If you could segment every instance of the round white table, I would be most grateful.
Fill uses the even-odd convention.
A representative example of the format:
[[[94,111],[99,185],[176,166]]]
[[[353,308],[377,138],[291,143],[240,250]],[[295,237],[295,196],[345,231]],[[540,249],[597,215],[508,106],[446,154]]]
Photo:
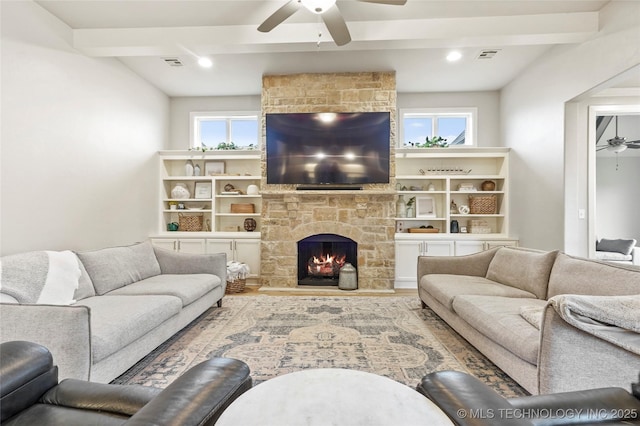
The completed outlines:
[[[351,426],[429,425],[436,426],[453,424],[439,408],[416,390],[385,377],[361,371],[342,369],[310,369],[284,375],[265,381],[246,392],[233,402],[222,414],[215,426],[263,426],[272,425],[277,426],[328,425]]]

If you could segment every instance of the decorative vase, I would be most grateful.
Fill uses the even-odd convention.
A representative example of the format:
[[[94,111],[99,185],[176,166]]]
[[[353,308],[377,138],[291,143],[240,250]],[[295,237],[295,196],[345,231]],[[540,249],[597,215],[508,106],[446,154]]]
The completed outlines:
[[[494,191],[496,186],[495,182],[491,181],[483,181],[481,185],[482,192],[483,191]]]
[[[406,204],[402,195],[401,194],[398,198],[396,205],[396,216],[400,218],[405,218],[406,216]]]
[[[244,221],[244,228],[247,232],[251,232],[255,230],[257,226],[257,225],[256,221],[252,218],[246,218]]]
[[[186,184],[182,183],[177,183],[174,187],[171,192],[171,198],[176,199],[186,199],[190,198],[190,193],[188,189],[187,188]]]
[[[259,193],[259,189],[257,185],[250,184],[252,185],[248,185],[247,190],[247,195],[258,195]]]
[[[415,209],[413,205],[409,206],[407,206],[406,211],[406,217],[409,218],[414,218],[415,216]]]
[[[193,164],[191,160],[188,160],[185,165],[185,176],[193,176],[194,174],[194,168]]]
[[[199,165],[197,163],[194,167],[194,176],[200,176],[201,174],[201,169]]]

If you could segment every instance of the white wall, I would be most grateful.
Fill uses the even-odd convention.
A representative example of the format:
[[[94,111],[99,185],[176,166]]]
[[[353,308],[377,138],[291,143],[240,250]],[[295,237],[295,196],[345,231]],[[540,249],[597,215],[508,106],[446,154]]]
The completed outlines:
[[[223,111],[229,112],[254,111],[260,111],[261,107],[261,100],[260,95],[254,95],[252,96],[216,97],[177,97],[171,98],[170,105],[171,110],[170,125],[170,144],[169,149],[180,150],[188,149],[190,146],[189,135],[190,137],[190,129],[189,114],[192,112],[200,112]]]
[[[167,146],[168,132],[169,100],[165,95],[141,79],[117,60],[89,58],[71,49],[71,29],[34,3],[2,1],[2,17],[1,172],[1,251],[3,255],[30,250],[87,249],[126,244],[146,239],[157,227],[157,168],[155,152]]]
[[[595,231],[597,238],[620,239],[628,239],[633,238],[640,242],[640,192],[637,187],[640,180],[640,157],[636,156],[623,155],[619,154],[617,171],[615,157],[597,157],[596,162],[597,173],[596,186],[596,204],[597,218]]]
[[[477,146],[482,147],[491,147],[500,146],[500,129],[499,125],[500,117],[500,94],[496,91],[488,91],[484,92],[454,92],[432,93],[398,93],[397,98],[397,106],[399,109],[410,108],[432,108],[463,107],[474,107],[478,108],[477,139],[478,137]]]
[[[541,249],[564,249],[569,252],[575,251],[575,247],[565,247],[565,241],[575,237],[571,232],[586,232],[586,227],[571,226],[578,222],[578,209],[586,209],[586,156],[570,144],[586,144],[585,138],[572,137],[565,152],[565,103],[591,88],[640,63],[640,2],[611,2],[601,10],[601,28],[598,37],[578,45],[557,46],[538,59],[537,63],[504,88],[501,93],[501,134],[504,145],[512,148],[511,175],[511,229],[519,236],[521,245]]]

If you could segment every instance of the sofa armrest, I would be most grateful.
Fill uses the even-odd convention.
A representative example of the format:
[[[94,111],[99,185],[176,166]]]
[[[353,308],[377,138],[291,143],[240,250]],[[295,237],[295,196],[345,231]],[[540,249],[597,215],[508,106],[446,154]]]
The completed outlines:
[[[419,256],[417,270],[418,282],[422,276],[429,274],[449,274],[460,275],[479,276],[484,277],[495,254],[501,248],[497,247],[489,250],[464,256]]]
[[[539,394],[608,387],[621,387],[628,390],[640,370],[640,355],[621,346],[577,327],[564,320],[561,314],[557,312],[551,300],[545,310],[541,331],[541,337],[538,361]],[[640,335],[620,329],[628,344],[635,346],[640,345]],[[610,332],[616,333],[615,326]]]
[[[635,265],[640,266],[640,246],[635,246],[632,250],[632,264]]]
[[[226,253],[206,254],[200,254],[182,253],[164,249],[158,247],[154,247],[154,251],[159,264],[162,274],[212,274],[221,278],[222,282],[226,282]]]
[[[20,304],[0,304],[1,319],[0,324],[0,341],[5,342],[18,340],[34,342],[46,347],[51,353],[59,370],[59,378],[74,378],[84,380],[90,380],[90,369],[92,364],[91,347],[90,309],[85,306],[72,306]]]
[[[97,383],[73,379],[65,379],[42,396],[41,402],[47,404],[91,411],[98,411],[118,414],[126,416],[132,416],[159,394],[162,389],[138,385],[120,385]]]
[[[127,421],[126,426],[145,426],[155,424],[188,426],[193,425],[213,425],[225,409],[239,396],[253,386],[249,368],[244,362],[228,358],[214,358],[203,362],[190,369],[167,387],[161,393]]]
[[[517,426],[532,425],[528,420],[514,416],[513,408],[507,400],[473,376],[457,371],[442,371],[427,374],[418,385],[417,390],[428,398],[444,412],[456,425],[463,426],[501,425]]]

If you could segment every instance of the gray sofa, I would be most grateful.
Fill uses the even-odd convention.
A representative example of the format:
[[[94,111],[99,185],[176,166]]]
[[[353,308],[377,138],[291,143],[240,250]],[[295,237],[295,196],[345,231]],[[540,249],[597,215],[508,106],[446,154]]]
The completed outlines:
[[[457,257],[418,257],[418,288],[423,307],[428,306],[469,342],[529,392],[535,394],[614,386],[629,388],[640,369],[640,268],[573,257],[559,252],[545,252],[509,247],[502,247],[480,253]]]
[[[226,254],[184,254],[156,248],[149,241],[129,246],[109,248],[81,253],[41,251],[1,257],[0,312],[0,341],[24,340],[38,343],[48,348],[57,362],[61,378],[71,378],[106,383],[117,377],[216,303],[220,306],[226,285]]]

